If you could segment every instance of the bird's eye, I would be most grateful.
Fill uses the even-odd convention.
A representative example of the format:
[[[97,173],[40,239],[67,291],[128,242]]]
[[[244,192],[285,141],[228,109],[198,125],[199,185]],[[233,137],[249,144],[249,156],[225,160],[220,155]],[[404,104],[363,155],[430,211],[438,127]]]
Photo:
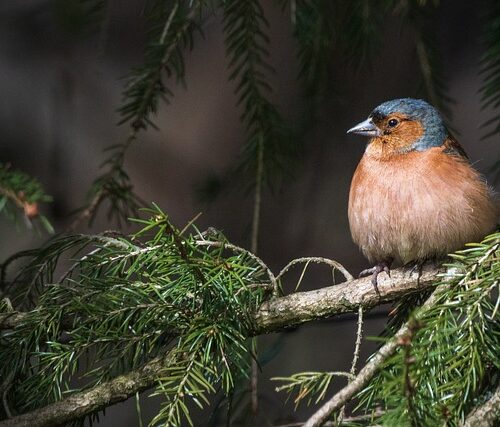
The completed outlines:
[[[388,121],[388,126],[390,127],[394,127],[399,123],[398,120],[393,118]]]

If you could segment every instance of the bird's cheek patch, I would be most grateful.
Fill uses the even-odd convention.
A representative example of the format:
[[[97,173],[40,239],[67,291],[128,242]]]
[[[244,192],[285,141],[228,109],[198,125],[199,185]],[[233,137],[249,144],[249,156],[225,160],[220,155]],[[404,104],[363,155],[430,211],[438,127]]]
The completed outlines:
[[[403,140],[409,145],[414,143],[421,138],[424,134],[424,129],[421,123],[417,121],[409,121],[402,122],[400,129],[401,135]]]
[[[385,141],[389,147],[390,151],[397,152],[406,151],[410,147],[416,143],[424,134],[424,130],[422,124],[419,122],[411,120],[407,120],[402,122],[396,130],[389,135],[384,136]]]

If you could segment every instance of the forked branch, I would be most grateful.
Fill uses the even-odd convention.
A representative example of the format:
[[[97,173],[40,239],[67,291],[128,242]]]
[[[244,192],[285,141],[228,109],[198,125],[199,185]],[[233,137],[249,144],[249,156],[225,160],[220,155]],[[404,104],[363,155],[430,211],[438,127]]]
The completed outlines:
[[[249,336],[279,331],[288,326],[297,325],[317,319],[325,318],[344,313],[357,312],[360,306],[365,311],[372,307],[392,301],[408,294],[430,288],[437,278],[439,272],[437,268],[429,266],[424,268],[420,278],[402,269],[393,270],[391,278],[381,278],[379,286],[380,298],[376,293],[368,277],[312,291],[295,293],[265,302],[254,315],[253,329],[247,332]],[[88,390],[74,394],[62,400],[25,414],[0,422],[0,427],[7,427],[27,425],[34,427],[61,425],[103,409],[115,403],[125,400],[139,392],[146,390],[154,386],[159,376],[169,364],[169,356],[154,359],[140,368]],[[398,337],[405,332],[403,328],[393,339],[380,349],[376,356],[359,372],[358,376],[327,403],[327,409],[310,422],[323,419],[334,410],[339,408],[374,375],[382,361],[396,349]],[[0,315],[0,329],[12,329],[25,322],[28,314],[15,312]]]

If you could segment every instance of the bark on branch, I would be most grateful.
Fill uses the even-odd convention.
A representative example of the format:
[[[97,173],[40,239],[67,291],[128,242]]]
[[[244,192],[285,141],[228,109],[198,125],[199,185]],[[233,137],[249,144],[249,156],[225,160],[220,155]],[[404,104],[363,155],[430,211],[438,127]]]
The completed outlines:
[[[140,368],[83,392],[77,393],[62,400],[33,411],[0,422],[0,427],[40,427],[59,426],[81,418],[119,402],[124,401],[139,392],[145,391],[154,385],[160,373],[169,364],[170,356],[166,355],[152,360]]]
[[[379,275],[379,282],[380,298],[377,294],[371,282],[369,277],[342,283],[338,285],[325,287],[317,290],[302,292],[297,292],[280,298],[272,299],[262,304],[254,316],[255,324],[254,334],[258,335],[276,331],[288,327],[294,326],[317,319],[321,319],[344,313],[356,313],[361,305],[365,311],[375,306],[394,301],[405,295],[427,289],[435,282],[439,271],[435,266],[428,265],[423,268],[419,279],[417,272],[409,274],[408,270],[401,268],[391,271],[391,279],[384,274]]]
[[[490,427],[494,426],[496,421],[500,420],[500,384],[496,390],[490,398],[490,399],[480,406],[476,408],[468,415],[466,419],[462,425],[462,427]]]
[[[296,293],[265,302],[254,315],[254,325],[248,335],[256,335],[278,331],[287,327],[344,313],[357,312],[360,305],[364,310],[398,299],[404,295],[430,288],[437,278],[439,271],[435,266],[425,266],[418,281],[416,273],[410,274],[407,270],[399,269],[393,271],[390,278],[381,276],[379,280],[380,298],[377,294],[368,277],[312,291]],[[169,361],[168,357],[154,359],[138,369],[83,392],[77,393],[62,400],[25,414],[0,422],[0,427],[26,426],[35,427],[56,426],[98,411],[115,403],[123,401],[139,392],[146,390],[154,386],[159,374],[165,369]],[[27,320],[28,313],[14,312],[0,315],[0,329],[13,329]],[[354,388],[359,387],[359,382],[353,381],[349,387]],[[362,376],[363,369],[358,376]]]
[[[419,279],[416,272],[411,274],[403,268],[393,270],[389,279],[385,274],[379,275],[379,282],[380,298],[377,294],[368,277],[355,280],[311,291],[298,292],[264,302],[254,316],[254,325],[249,334],[254,335],[259,335],[278,331],[285,328],[299,325],[313,320],[326,318],[345,313],[357,313],[360,306],[366,311],[375,306],[394,301],[405,295],[430,288],[435,281],[440,270],[436,266],[428,265],[423,268]],[[27,313],[15,312],[0,313],[0,329],[13,329],[26,320]]]

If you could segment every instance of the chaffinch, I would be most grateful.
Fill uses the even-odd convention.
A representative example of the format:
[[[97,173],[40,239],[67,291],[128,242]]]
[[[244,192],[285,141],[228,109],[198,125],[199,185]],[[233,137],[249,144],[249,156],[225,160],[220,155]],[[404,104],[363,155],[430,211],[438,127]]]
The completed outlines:
[[[389,274],[393,260],[405,264],[412,262],[420,264],[428,259],[441,257],[463,247],[465,243],[478,241],[495,228],[498,222],[499,210],[495,195],[482,176],[473,168],[460,144],[450,135],[436,109],[423,100],[405,98],[385,102],[374,109],[367,119],[349,130],[348,133],[370,137],[365,152],[354,174],[350,189],[348,213],[352,238],[371,263],[376,263],[375,267],[363,271],[361,275],[372,274],[372,282],[378,294],[377,281],[378,274],[384,270]]]

